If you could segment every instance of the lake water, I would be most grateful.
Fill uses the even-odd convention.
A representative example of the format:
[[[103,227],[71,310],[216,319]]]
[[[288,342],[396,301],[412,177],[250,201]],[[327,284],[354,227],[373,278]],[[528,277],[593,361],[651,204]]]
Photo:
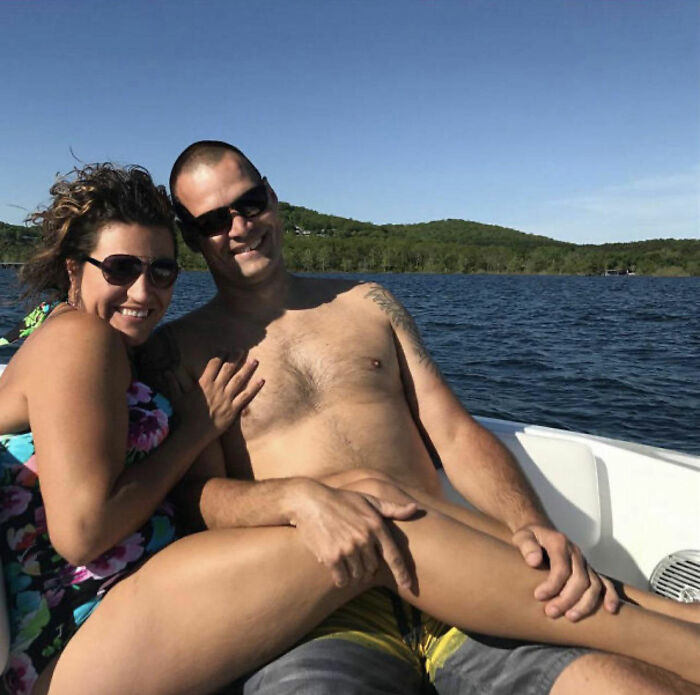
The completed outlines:
[[[380,281],[392,291],[415,316],[426,343],[450,384],[471,413],[592,433],[700,454],[700,278],[436,275],[386,274],[355,276]],[[213,295],[215,289],[208,273],[184,272],[178,282],[168,317],[178,316]],[[0,335],[22,317],[14,271],[0,269]],[[13,349],[0,347],[0,363],[7,362]]]

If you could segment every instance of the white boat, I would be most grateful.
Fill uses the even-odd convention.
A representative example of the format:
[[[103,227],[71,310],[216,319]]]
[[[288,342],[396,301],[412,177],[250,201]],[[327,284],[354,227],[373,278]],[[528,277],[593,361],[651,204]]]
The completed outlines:
[[[581,547],[589,562],[599,571],[644,589],[652,589],[663,595],[683,601],[700,600],[700,457],[675,451],[546,427],[488,418],[476,418],[512,451],[541,498],[554,523]],[[4,595],[0,590],[0,671],[5,665],[9,640]],[[467,504],[450,485],[443,474],[443,483],[448,498],[463,504]]]

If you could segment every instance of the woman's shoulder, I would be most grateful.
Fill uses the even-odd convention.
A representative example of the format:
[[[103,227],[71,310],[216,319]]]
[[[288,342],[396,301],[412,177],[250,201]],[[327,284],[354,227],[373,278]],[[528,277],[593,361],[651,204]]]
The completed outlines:
[[[76,344],[96,341],[97,345],[122,345],[118,331],[111,327],[107,321],[93,314],[68,308],[57,307],[39,329],[26,340],[25,345],[35,345],[40,346],[57,341],[65,341]]]
[[[59,314],[50,316],[39,329],[29,336],[11,362],[17,361],[19,366],[35,368],[41,371],[49,370],[54,371],[75,366],[90,370],[91,366],[98,369],[108,366],[124,372],[127,377],[130,372],[126,347],[118,332],[98,316],[75,310],[63,310]]]

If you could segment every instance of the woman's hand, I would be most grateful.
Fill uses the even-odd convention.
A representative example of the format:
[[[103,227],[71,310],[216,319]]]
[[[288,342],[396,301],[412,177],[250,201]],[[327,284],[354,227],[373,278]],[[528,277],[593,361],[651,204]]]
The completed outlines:
[[[183,383],[187,377],[176,378],[173,373],[168,373],[169,391],[174,410],[182,422],[181,426],[191,431],[194,437],[201,438],[208,442],[218,437],[226,431],[263,386],[264,380],[252,380],[252,376],[258,365],[257,359],[244,362],[242,356],[234,360],[217,356],[210,359],[197,382]]]

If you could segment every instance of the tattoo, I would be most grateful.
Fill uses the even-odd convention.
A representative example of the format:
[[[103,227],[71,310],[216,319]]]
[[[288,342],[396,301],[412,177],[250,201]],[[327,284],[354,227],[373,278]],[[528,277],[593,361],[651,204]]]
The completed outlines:
[[[441,376],[438,366],[432,359],[421,338],[419,330],[415,321],[409,313],[388,290],[380,286],[373,286],[365,296],[375,302],[388,316],[391,323],[394,328],[401,330],[407,334],[412,348],[418,359],[419,363],[437,376]]]
[[[169,395],[168,382],[166,376],[166,372],[175,372],[181,361],[181,357],[179,348],[170,326],[167,324],[154,333],[145,345],[138,350],[135,356],[135,364],[138,377],[150,386],[165,395]]]

